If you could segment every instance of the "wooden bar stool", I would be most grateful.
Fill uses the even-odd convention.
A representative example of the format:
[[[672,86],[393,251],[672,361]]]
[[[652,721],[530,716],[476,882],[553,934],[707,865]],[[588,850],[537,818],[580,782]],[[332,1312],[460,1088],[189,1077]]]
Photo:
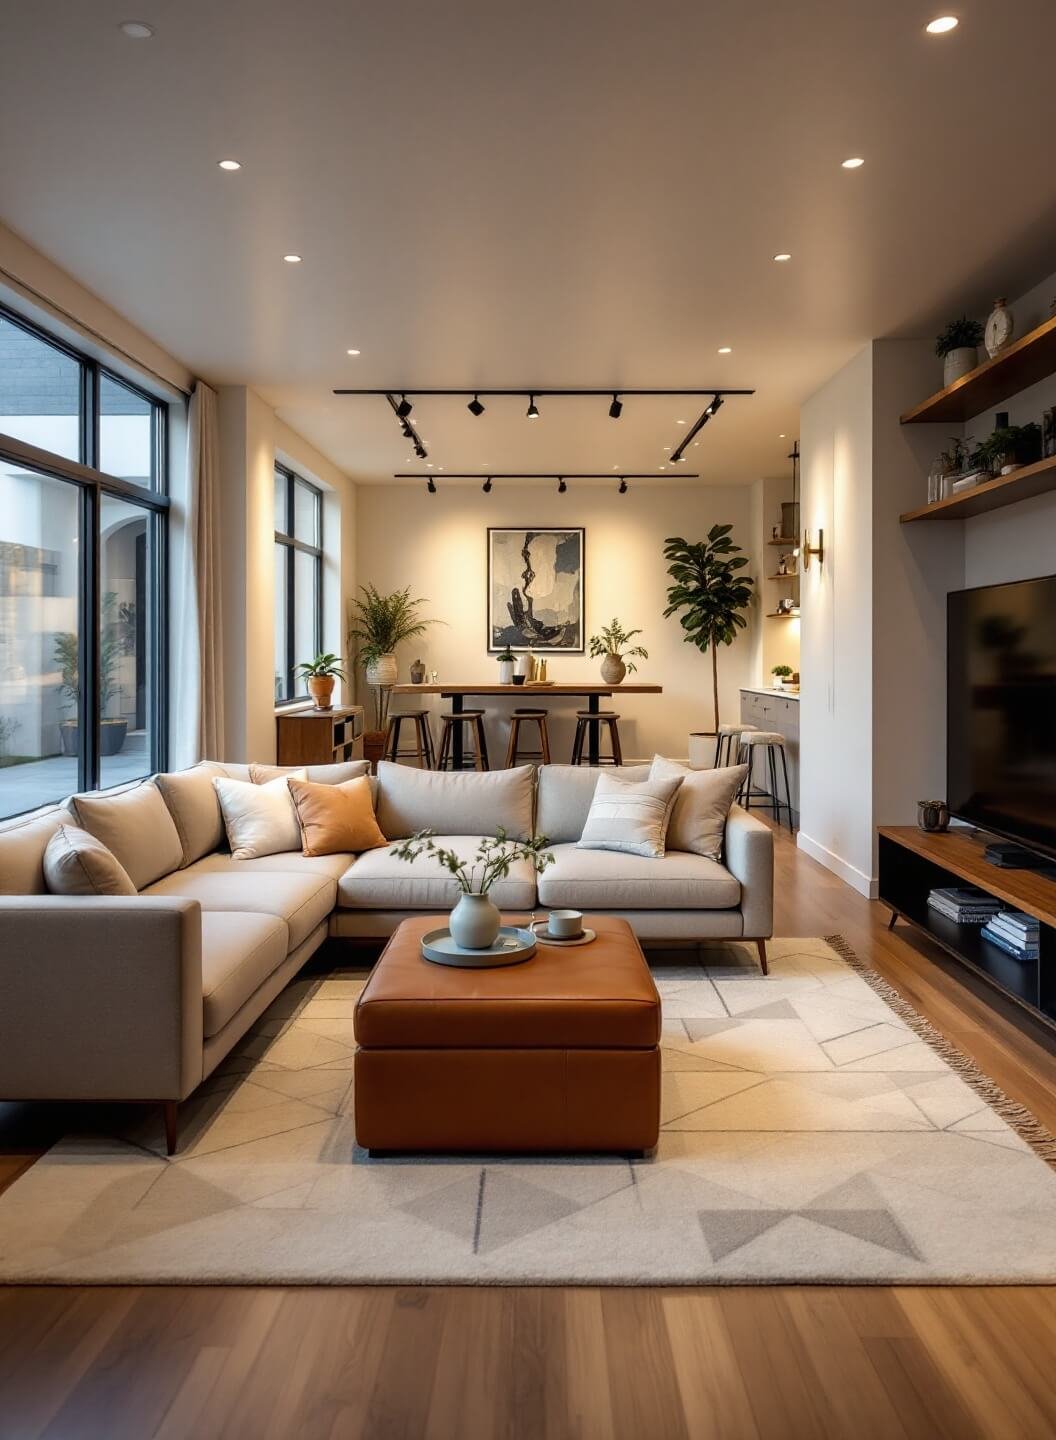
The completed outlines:
[[[725,768],[740,763],[741,747],[740,737],[746,732],[756,731],[756,727],[750,724],[739,723],[735,724],[720,724],[717,732],[714,768]]]
[[[622,766],[622,752],[618,728],[619,715],[612,711],[602,711],[578,710],[576,714],[577,722],[571,761],[572,765],[582,765],[584,744],[588,742],[593,750],[595,743],[599,751],[597,764],[610,764],[614,766]],[[603,724],[608,727],[611,755],[607,757],[600,756],[600,735]],[[588,737],[588,730],[592,730],[593,734]]]
[[[512,712],[509,738],[505,761],[506,769],[515,766],[520,758],[532,760],[540,759],[544,765],[551,762],[547,721],[548,717],[545,709],[518,708]],[[520,750],[520,728],[523,723],[533,723],[538,725],[540,749],[536,751]]]
[[[441,747],[436,768],[440,770],[455,768],[452,753],[452,741],[456,726],[467,725],[476,749],[468,755],[463,751],[462,769],[489,770],[489,762],[483,721],[484,711],[479,709],[446,712],[441,715],[442,725]],[[467,759],[473,764],[466,764]]]
[[[402,758],[416,758],[420,768],[435,769],[435,756],[428,712],[419,710],[391,714],[388,721],[386,741],[386,759],[396,763]],[[414,746],[408,749],[400,749],[399,744],[402,725],[404,721],[410,722],[414,729]]]
[[[787,812],[790,831],[793,829],[784,735],[777,732],[745,731],[742,736],[742,750],[749,766],[738,799],[743,808],[750,809],[754,799],[758,802],[757,808],[770,808],[774,818],[780,826],[782,809]],[[769,789],[753,787],[754,760],[757,753],[762,753],[764,760],[764,778],[769,773]],[[776,756],[780,753],[785,795],[784,801],[779,798],[777,761]]]

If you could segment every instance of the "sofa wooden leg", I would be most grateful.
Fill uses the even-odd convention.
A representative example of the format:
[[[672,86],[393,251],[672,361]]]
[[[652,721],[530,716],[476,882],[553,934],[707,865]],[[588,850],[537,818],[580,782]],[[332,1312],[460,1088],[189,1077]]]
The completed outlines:
[[[178,1101],[166,1101],[164,1105],[164,1116],[167,1154],[171,1156],[176,1152],[179,1126],[178,1119]]]
[[[759,959],[761,970],[763,975],[769,975],[765,939],[757,938],[756,943],[759,955]]]
[[[890,930],[894,930],[898,917],[898,912],[892,908],[887,928]]]

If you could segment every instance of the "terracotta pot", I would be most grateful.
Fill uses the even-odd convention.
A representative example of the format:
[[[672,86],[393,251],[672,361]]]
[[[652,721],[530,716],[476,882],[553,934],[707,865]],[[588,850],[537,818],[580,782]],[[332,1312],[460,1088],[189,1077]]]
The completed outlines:
[[[626,677],[626,666],[619,655],[609,653],[604,657],[601,668],[601,674],[603,681],[607,684],[618,685]]]
[[[363,758],[371,763],[372,769],[376,770],[377,762],[383,759],[385,754],[387,734],[386,730],[365,731],[363,738]]]
[[[390,686],[396,683],[398,676],[398,669],[395,653],[388,653],[380,656],[366,666],[366,682],[372,686]]]
[[[331,675],[308,676],[308,689],[317,710],[330,710],[333,706],[333,694],[335,686],[335,677]]]

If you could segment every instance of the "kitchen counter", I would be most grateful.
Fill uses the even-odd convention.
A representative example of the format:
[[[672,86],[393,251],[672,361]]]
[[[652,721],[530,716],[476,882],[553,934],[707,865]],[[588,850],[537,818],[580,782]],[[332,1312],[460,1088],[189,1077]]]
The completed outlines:
[[[799,698],[799,691],[792,691],[770,687],[741,687],[741,694],[753,694],[769,696],[779,696],[796,702]]]

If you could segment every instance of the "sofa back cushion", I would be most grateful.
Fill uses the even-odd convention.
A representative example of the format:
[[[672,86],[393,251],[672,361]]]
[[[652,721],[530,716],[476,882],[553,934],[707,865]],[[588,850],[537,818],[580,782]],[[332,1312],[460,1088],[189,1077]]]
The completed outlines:
[[[253,783],[260,785],[283,776],[303,777],[306,772],[308,781],[315,784],[337,785],[369,773],[370,763],[364,759],[330,764],[302,766],[283,766],[253,763],[249,764],[249,777]]]
[[[693,770],[657,754],[652,761],[650,780],[677,778],[683,781],[675,797],[668,827],[666,843],[668,849],[697,854],[721,862],[726,821],[731,806],[747,775],[748,765]]]
[[[382,761],[378,766],[377,822],[389,841],[405,838],[425,828],[447,835],[494,835],[502,828],[511,838],[526,839],[532,832],[533,766],[526,765],[504,770],[451,772],[424,770]]]
[[[0,895],[31,895],[47,893],[43,865],[44,855],[49,841],[62,824],[75,824],[71,811],[61,807],[54,807],[47,810],[5,822],[0,827]]]
[[[139,891],[181,867],[183,852],[179,833],[158,786],[151,780],[129,789],[77,795],[72,803],[78,823],[101,842],[116,858]]]
[[[225,838],[223,819],[217,794],[213,782],[214,777],[227,775],[226,767],[217,762],[203,761],[189,769],[156,775],[156,782],[176,827],[182,847],[182,867],[189,865],[223,845]]]
[[[63,824],[58,828],[47,844],[43,861],[46,885],[51,894],[63,896],[133,896],[137,893],[131,878],[113,854],[94,836],[76,826]]]
[[[538,772],[538,792],[535,828],[537,833],[544,835],[554,844],[578,842],[581,837],[601,771],[601,767],[558,765],[543,765]],[[638,782],[649,778],[649,766],[627,766],[616,769],[617,778],[629,782]]]

